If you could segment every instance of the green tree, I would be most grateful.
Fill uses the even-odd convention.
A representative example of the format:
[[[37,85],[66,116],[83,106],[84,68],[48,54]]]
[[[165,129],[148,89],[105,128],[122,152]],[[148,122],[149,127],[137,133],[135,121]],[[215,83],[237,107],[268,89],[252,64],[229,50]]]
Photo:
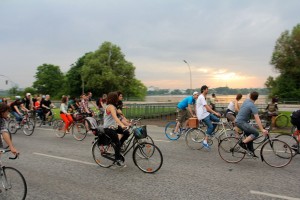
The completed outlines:
[[[61,96],[64,92],[65,87],[64,82],[64,75],[61,71],[59,66],[55,66],[51,64],[44,64],[42,65],[37,67],[37,71],[35,77],[36,79],[33,84],[33,88],[35,88],[39,94],[49,94],[54,97],[58,97]]]
[[[24,89],[23,94],[25,97],[26,93],[31,93],[31,95],[33,95],[37,93],[36,89],[35,89],[32,87],[28,87]]]
[[[270,63],[274,66],[275,70],[281,74],[277,78],[269,77],[265,84],[270,90],[270,96],[276,95],[282,98],[287,98],[300,99],[300,80],[299,82],[300,76],[300,23],[293,28],[292,32],[284,31],[278,39],[275,46]]]
[[[85,56],[84,60],[84,64],[82,68],[82,78],[84,85],[86,91],[91,91],[97,95],[101,95],[101,94],[119,90],[123,92],[125,96],[130,97],[137,97],[141,99],[145,97],[147,89],[142,82],[135,78],[135,68],[132,63],[126,60],[124,55],[121,51],[120,47],[116,46],[109,42],[105,42],[94,52],[90,53]]]

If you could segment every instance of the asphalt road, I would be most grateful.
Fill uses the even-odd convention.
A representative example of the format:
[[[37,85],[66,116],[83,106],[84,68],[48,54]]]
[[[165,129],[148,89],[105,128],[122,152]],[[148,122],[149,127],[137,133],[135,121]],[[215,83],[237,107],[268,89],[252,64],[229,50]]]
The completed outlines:
[[[28,186],[28,192],[27,199],[37,200],[50,199],[55,200],[68,199],[72,200],[83,199],[171,199],[253,199],[300,199],[300,155],[296,156],[287,167],[280,169],[270,167],[259,160],[245,159],[237,164],[230,164],[225,162],[219,157],[216,143],[211,151],[201,150],[190,150],[185,144],[184,137],[174,142],[168,141],[164,135],[162,127],[148,126],[148,132],[163,153],[164,161],[162,168],[156,174],[146,174],[139,170],[133,163],[131,153],[126,156],[126,168],[102,168],[95,164],[92,157],[91,148],[93,136],[89,135],[83,142],[75,141],[70,134],[62,138],[58,138],[47,128],[37,128],[32,136],[26,136],[20,131],[13,135],[13,139],[16,146],[21,153],[20,159],[14,161],[4,158],[3,163],[8,166],[14,166],[22,172],[26,179]]]

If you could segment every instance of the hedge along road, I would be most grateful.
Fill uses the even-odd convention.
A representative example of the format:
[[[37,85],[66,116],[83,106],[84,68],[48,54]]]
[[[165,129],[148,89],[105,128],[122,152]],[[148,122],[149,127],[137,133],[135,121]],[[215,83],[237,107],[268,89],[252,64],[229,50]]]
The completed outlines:
[[[167,141],[162,127],[148,126],[148,132],[162,152],[164,157],[164,164],[157,174],[146,174],[142,172],[134,165],[130,153],[126,157],[127,167],[105,169],[96,165],[92,159],[91,148],[93,138],[91,134],[82,142],[75,141],[70,134],[62,138],[58,138],[47,128],[37,128],[32,136],[26,136],[19,131],[13,137],[13,141],[21,153],[20,159],[14,161],[4,158],[3,163],[8,166],[14,166],[22,172],[26,179],[28,186],[28,199],[155,199],[254,199],[300,199],[299,191],[300,185],[299,171],[300,167],[300,156],[296,156],[290,165],[282,169],[272,168],[258,160],[244,159],[240,164],[229,164],[220,159],[215,143],[210,152],[203,150],[189,150],[182,138],[174,142]]]

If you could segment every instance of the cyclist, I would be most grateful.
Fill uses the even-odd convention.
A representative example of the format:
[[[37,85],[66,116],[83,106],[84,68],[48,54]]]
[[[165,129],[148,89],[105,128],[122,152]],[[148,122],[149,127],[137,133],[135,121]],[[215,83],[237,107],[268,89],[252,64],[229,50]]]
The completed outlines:
[[[67,107],[68,98],[69,97],[65,96],[63,97],[62,98],[62,99],[60,107],[60,116],[65,123],[64,131],[65,131],[68,135],[69,131],[68,129],[71,124],[72,124],[73,120],[72,116],[69,112],[68,114],[68,105]]]
[[[87,113],[88,115],[92,115],[90,110],[88,106],[88,96],[87,98],[86,94],[82,94],[81,97],[80,105],[80,109],[81,113]]]
[[[250,98],[245,100],[242,105],[238,114],[236,118],[236,123],[237,127],[241,129],[245,133],[247,137],[242,141],[239,144],[242,148],[249,151],[256,157],[254,153],[253,142],[254,139],[259,136],[259,133],[257,129],[252,126],[248,123],[250,119],[251,115],[254,115],[255,120],[259,128],[264,135],[268,135],[268,131],[264,129],[261,123],[261,121],[258,114],[258,110],[256,106],[254,104],[256,100],[257,100],[259,95],[258,92],[254,91],[250,93]]]
[[[233,123],[234,124],[234,128],[237,133],[238,133],[237,127],[235,125],[235,121],[237,113],[240,109],[240,106],[238,102],[242,99],[242,94],[238,93],[240,94],[237,94],[235,100],[231,101],[228,106],[226,111],[225,115],[228,120],[229,121]]]
[[[208,105],[206,101],[206,97],[208,93],[208,86],[204,85],[201,88],[201,94],[198,98],[196,103],[197,117],[200,121],[201,120],[206,124],[207,128],[206,135],[203,141],[202,142],[203,147],[207,148],[205,149],[210,149],[210,147],[208,143],[207,142],[208,136],[211,136],[215,129],[217,125],[218,124],[212,124],[212,122],[218,122],[220,121],[218,117],[221,117],[221,114],[215,111]]]
[[[46,118],[47,120],[50,115],[52,118],[53,112],[52,114],[51,108],[54,108],[55,107],[53,103],[52,103],[50,99],[50,95],[46,95],[44,100],[41,101],[41,107],[43,111],[43,122],[44,120],[43,124],[45,124]]]
[[[110,136],[116,146],[115,155],[115,159],[117,160],[116,164],[119,166],[125,166],[124,162],[121,159],[121,157],[120,150],[123,143],[129,136],[129,131],[127,130],[127,126],[124,125],[118,117],[117,114],[117,108],[116,108],[118,101],[118,94],[115,92],[110,92],[108,95],[107,102],[107,106],[104,113],[104,124],[103,126],[106,134]]]
[[[266,108],[266,110],[269,118],[270,116],[271,120],[272,127],[274,130],[275,124],[275,120],[277,115],[278,117],[278,110],[277,99],[274,97],[273,97],[271,102],[269,103],[268,104]]]
[[[104,110],[106,106],[107,102],[107,94],[103,94],[102,97],[103,98],[99,98],[96,103],[98,108],[102,114],[103,112],[104,114]]]
[[[210,105],[213,111],[214,110],[215,111],[216,110],[216,106],[215,105],[217,101],[217,99],[215,93],[213,93],[211,98],[210,101]]]
[[[31,110],[33,107],[32,101],[31,98],[31,94],[30,93],[26,93],[25,97],[22,99],[22,102],[27,110]]]
[[[88,92],[87,94],[87,98],[88,102],[91,102],[96,109],[97,107],[96,103],[95,105],[93,98],[92,100],[92,92]]]
[[[0,106],[0,136],[2,135],[3,140],[4,140],[9,147],[9,148],[13,154],[18,154],[18,152],[16,148],[14,146],[12,142],[11,137],[6,127],[5,121],[8,117],[9,112],[10,108],[6,103],[2,103],[1,101]],[[3,148],[3,145],[1,137],[0,138],[0,148]]]
[[[130,126],[130,122],[125,116],[122,111],[124,109],[122,108],[126,108],[128,107],[124,107],[123,103],[122,99],[123,101],[123,96],[122,92],[118,91],[117,90],[118,98],[117,109],[117,113],[119,118],[125,126]]]
[[[297,129],[293,134],[297,137],[297,138],[300,143],[300,110],[297,110],[293,112],[290,117],[291,117],[291,123],[298,128]],[[293,148],[297,147],[297,143],[296,145],[292,145]]]
[[[15,96],[16,100],[10,104],[10,106],[11,114],[15,117],[17,122],[17,127],[15,128],[19,128],[19,126],[23,118],[21,111],[21,110],[26,112],[30,111],[29,110],[25,108],[24,104],[22,103],[21,98],[20,96]]]

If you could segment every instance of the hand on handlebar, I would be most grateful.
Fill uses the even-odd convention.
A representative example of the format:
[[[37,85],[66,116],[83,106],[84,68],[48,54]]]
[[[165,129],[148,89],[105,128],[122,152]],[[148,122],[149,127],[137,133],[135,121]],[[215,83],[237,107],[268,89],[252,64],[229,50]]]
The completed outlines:
[[[263,134],[264,135],[268,135],[269,131],[265,129],[264,128],[262,132]]]

